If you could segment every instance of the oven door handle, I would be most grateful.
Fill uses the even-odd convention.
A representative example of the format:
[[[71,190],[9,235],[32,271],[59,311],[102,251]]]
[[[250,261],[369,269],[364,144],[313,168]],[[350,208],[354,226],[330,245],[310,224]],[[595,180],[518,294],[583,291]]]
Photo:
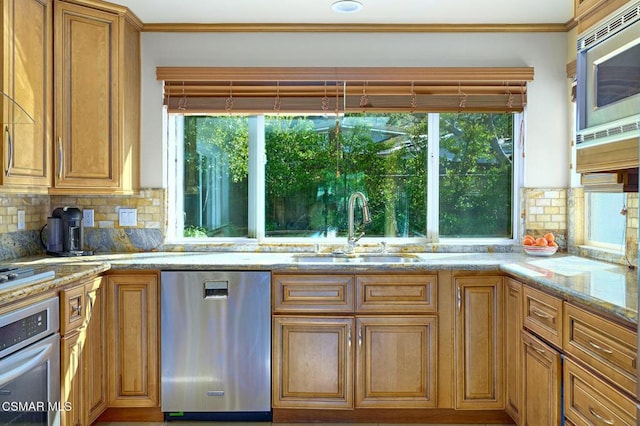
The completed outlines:
[[[3,386],[32,369],[39,364],[48,358],[53,349],[53,344],[48,343],[41,347],[23,350],[19,351],[15,354],[6,358],[0,362],[0,371],[6,371],[0,374],[0,386]]]

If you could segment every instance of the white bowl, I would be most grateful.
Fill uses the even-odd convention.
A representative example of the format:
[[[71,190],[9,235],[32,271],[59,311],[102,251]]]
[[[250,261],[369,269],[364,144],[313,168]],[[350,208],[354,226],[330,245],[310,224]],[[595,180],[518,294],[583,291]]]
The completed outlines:
[[[557,252],[558,246],[536,246],[530,245],[532,246],[523,246],[524,252],[532,256],[550,256]]]

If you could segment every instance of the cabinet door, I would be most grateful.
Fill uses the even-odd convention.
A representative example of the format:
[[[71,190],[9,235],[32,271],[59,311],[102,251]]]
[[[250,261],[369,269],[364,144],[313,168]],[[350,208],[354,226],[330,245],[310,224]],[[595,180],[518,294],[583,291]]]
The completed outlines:
[[[52,48],[52,0],[2,0],[3,11],[4,43],[3,47],[2,90],[13,98],[18,105],[1,96],[2,100],[3,146],[3,167],[1,180],[3,184],[13,184],[39,186],[45,187],[50,186],[49,162],[51,151],[52,107],[53,91]]]
[[[505,282],[504,340],[505,356],[505,409],[517,425],[521,424],[520,419],[520,413],[522,401],[521,389],[523,373],[522,366],[521,334],[523,318],[522,311],[522,284],[508,277]]]
[[[523,331],[522,335],[524,381],[523,402],[521,413],[521,421],[523,425],[532,426],[559,426],[562,422],[560,407],[561,403],[561,357],[559,352],[527,332]]]
[[[107,405],[107,389],[106,322],[106,317],[104,289],[101,285],[102,278],[100,277],[85,284],[87,309],[86,316],[86,330],[85,345],[82,354],[83,382],[83,405],[86,417],[85,424],[90,425],[103,412]]]
[[[353,408],[353,319],[346,317],[285,317],[275,316],[273,322],[273,384],[272,403],[274,408]]]
[[[358,316],[357,321],[357,352],[356,407],[397,408],[423,408],[436,406],[436,387],[437,321],[435,316],[369,317]]]
[[[502,277],[491,276],[454,277],[456,293],[457,317],[455,328],[456,340],[456,409],[504,409],[503,380],[503,334],[502,330],[503,308]]]
[[[55,26],[56,133],[55,166],[55,188],[66,188],[118,188],[120,171],[119,165],[118,122],[118,19],[116,15],[77,5],[56,1]]]
[[[84,330],[82,327],[80,330],[68,335],[61,339],[61,401],[69,404],[71,408],[69,411],[61,411],[61,426],[74,426],[83,425],[83,417],[82,392],[82,373],[81,360],[84,340],[80,337]]]
[[[158,278],[156,274],[138,274],[134,275],[109,275],[108,280],[108,308],[107,312],[108,332],[109,396],[109,406],[120,407],[155,407],[159,405],[158,336]]]

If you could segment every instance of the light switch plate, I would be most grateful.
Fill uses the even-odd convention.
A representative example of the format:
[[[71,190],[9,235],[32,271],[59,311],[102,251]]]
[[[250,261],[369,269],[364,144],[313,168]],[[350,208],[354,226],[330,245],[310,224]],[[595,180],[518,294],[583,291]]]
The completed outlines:
[[[125,208],[120,208],[119,211],[119,225],[122,226],[134,227],[137,226],[137,209]]]
[[[17,229],[20,230],[25,230],[26,228],[26,215],[24,210],[18,210],[17,213]]]
[[[92,209],[84,209],[83,212],[83,226],[86,227],[94,227],[94,210]]]

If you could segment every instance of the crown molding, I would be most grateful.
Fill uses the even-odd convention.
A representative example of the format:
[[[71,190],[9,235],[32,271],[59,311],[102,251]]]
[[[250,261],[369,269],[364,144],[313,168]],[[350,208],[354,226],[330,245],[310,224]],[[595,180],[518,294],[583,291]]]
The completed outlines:
[[[297,24],[259,23],[145,23],[142,28],[142,32],[189,32],[193,33],[206,32],[295,32],[326,33],[331,32],[352,33],[454,33],[503,32],[507,33],[522,32],[567,32],[575,25],[572,20],[566,23],[496,24],[355,24],[308,24],[303,23]]]

